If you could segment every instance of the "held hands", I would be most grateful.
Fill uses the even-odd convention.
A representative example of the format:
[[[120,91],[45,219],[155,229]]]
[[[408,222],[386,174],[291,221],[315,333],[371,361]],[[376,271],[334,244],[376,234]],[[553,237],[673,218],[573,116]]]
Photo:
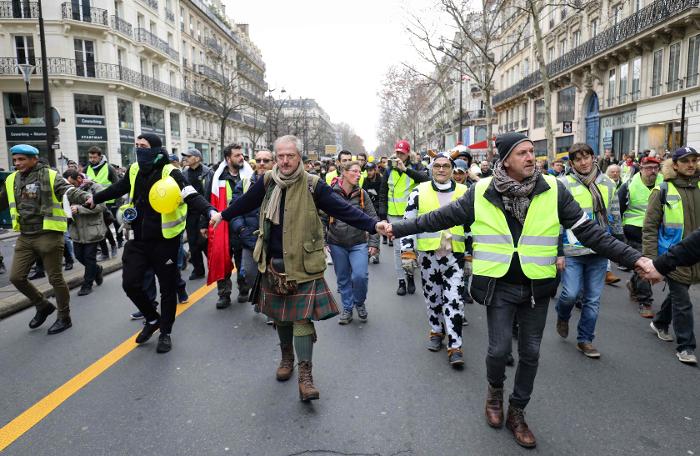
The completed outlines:
[[[385,221],[381,221],[376,224],[375,228],[378,233],[382,235],[387,237],[392,240],[394,239],[393,233],[392,226],[389,222]]]
[[[561,256],[556,258],[556,265],[557,271],[561,272],[565,270],[566,264],[565,257]]]
[[[641,257],[635,264],[635,270],[643,279],[647,280],[653,284],[662,281],[664,277],[656,270],[651,259],[645,257]]]
[[[374,247],[369,247],[368,252],[369,256],[374,256],[378,254],[379,252],[378,248]]]

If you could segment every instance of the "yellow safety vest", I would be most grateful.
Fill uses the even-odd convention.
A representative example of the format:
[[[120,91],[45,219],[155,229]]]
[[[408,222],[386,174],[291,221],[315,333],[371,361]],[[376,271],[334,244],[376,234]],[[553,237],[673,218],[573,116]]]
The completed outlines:
[[[666,182],[667,187],[666,202],[663,206],[663,221],[658,230],[658,255],[662,255],[666,253],[670,247],[678,243],[683,239],[684,229],[684,212],[682,199],[680,194],[675,186],[672,182]],[[660,191],[660,182],[654,189]],[[697,186],[700,188],[700,181]]]
[[[64,232],[67,230],[67,218],[61,201],[57,199],[54,186],[57,172],[48,168],[49,178],[51,183],[52,201],[52,215],[43,217],[42,229],[46,230]],[[7,177],[5,184],[13,230],[19,232],[20,228],[19,214],[17,208],[15,197],[14,183],[17,172],[15,171]]]
[[[418,185],[418,215],[420,215],[439,209],[440,205],[438,197],[438,193],[433,187],[432,182],[428,181]],[[420,233],[416,235],[417,240],[416,245],[416,249],[420,251],[436,251],[440,246],[440,242],[442,235],[442,231],[431,233]],[[450,228],[452,251],[455,253],[461,253],[465,252],[465,234],[463,224]],[[465,185],[457,184],[452,194],[451,201],[455,201],[463,195],[468,189]]]
[[[330,186],[332,181],[336,176],[337,178],[338,174],[337,169],[326,174],[325,179],[326,183]]]
[[[638,227],[642,227],[647,209],[649,196],[651,195],[651,191],[643,182],[641,178],[641,173],[637,173],[628,184],[628,197],[629,203],[623,215],[623,225],[629,225]],[[663,180],[663,176],[659,173],[656,179],[657,187]]]
[[[396,170],[392,169],[387,183],[388,187],[387,204],[388,202],[388,215],[395,216],[403,216],[407,206],[410,193],[415,188],[416,184],[406,173],[400,173]]]
[[[568,175],[560,179],[565,185],[588,218],[595,221],[595,214],[593,210],[593,199],[590,190],[571,175]],[[615,193],[615,184],[604,175],[604,177],[596,184],[602,196],[606,209],[610,209]],[[564,246],[584,249],[585,248],[573,234],[572,230],[565,230],[563,240]],[[608,214],[608,228],[613,219],[612,215]]]
[[[92,166],[88,165],[87,170],[87,176],[90,180],[98,183],[106,187],[110,186],[111,182],[109,180],[109,163],[105,163],[101,168],[97,176]],[[105,202],[107,204],[112,204],[117,200],[113,199]]]
[[[492,178],[482,179],[476,183],[474,209],[475,220],[471,227],[473,242],[473,274],[496,278],[503,277],[509,269],[513,254],[517,251],[522,270],[529,279],[539,279],[554,278],[556,274],[556,263],[560,224],[558,216],[558,193],[557,180],[554,176],[542,175],[551,188],[535,196],[530,204],[518,245],[514,247],[514,242],[503,211],[485,198],[484,194],[491,182]]]
[[[176,237],[185,230],[187,210],[187,204],[183,202],[172,212],[165,214],[161,214],[161,226],[163,237],[169,239]],[[129,197],[130,203],[119,208],[123,211],[127,207],[133,207],[133,199],[135,187],[135,183],[139,168],[138,163],[133,163],[129,170],[130,190]],[[175,167],[170,164],[165,164],[162,170],[162,179],[167,178]]]

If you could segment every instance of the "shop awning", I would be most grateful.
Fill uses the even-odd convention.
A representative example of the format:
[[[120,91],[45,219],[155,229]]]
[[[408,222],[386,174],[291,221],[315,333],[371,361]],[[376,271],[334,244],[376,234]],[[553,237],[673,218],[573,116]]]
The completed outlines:
[[[485,140],[469,145],[468,148],[473,150],[476,149],[487,149],[488,147],[488,141],[486,140]]]

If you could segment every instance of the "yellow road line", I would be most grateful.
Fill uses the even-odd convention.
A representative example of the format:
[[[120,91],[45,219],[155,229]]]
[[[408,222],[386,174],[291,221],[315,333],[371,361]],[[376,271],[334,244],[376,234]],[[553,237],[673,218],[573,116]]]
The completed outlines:
[[[1,452],[68,399],[93,380],[137,347],[134,338],[139,333],[135,333],[121,344],[55,390],[36,403],[0,429],[0,452]],[[207,286],[203,286],[191,294],[188,303],[177,306],[176,315],[180,315],[216,287],[216,283]]]

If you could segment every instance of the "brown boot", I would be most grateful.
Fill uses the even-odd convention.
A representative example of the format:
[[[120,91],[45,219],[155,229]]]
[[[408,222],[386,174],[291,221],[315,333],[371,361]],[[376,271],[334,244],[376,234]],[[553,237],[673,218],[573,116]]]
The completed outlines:
[[[606,274],[605,281],[606,284],[611,285],[620,282],[621,279],[617,276],[612,273],[613,272],[608,271]]]
[[[292,375],[294,368],[294,361],[295,361],[293,344],[289,343],[291,344],[281,345],[281,351],[282,357],[278,368],[276,372],[276,377],[278,381],[286,381],[290,379]]]
[[[320,393],[313,384],[312,369],[312,363],[309,361],[300,361],[298,365],[299,369],[298,376],[300,400],[305,401],[315,400],[319,399]]]
[[[517,443],[521,446],[527,448],[534,448],[536,445],[536,441],[534,435],[529,429],[524,417],[524,411],[525,410],[511,406],[509,406],[506,424],[506,427],[511,430]]]
[[[485,408],[485,413],[488,425],[495,428],[501,428],[503,425],[504,414],[503,413],[503,388],[495,388],[489,385],[488,388],[487,398]]]

